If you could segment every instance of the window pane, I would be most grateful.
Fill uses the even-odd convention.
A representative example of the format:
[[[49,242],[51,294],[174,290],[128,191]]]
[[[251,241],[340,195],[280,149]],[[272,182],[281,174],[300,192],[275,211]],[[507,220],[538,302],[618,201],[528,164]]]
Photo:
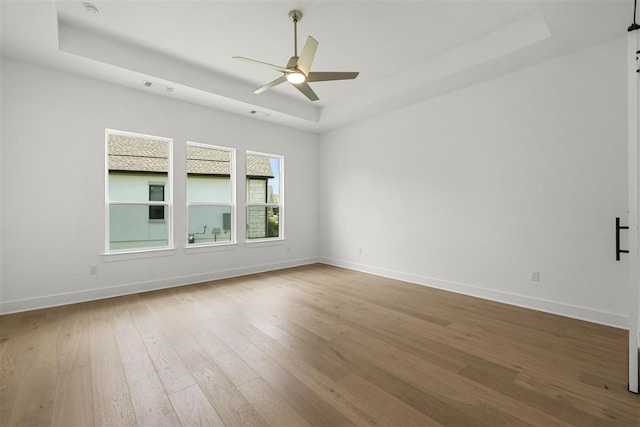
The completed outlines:
[[[171,218],[169,217],[171,201],[170,174],[171,154],[171,140],[140,135],[107,130],[106,137],[107,148],[108,218],[108,227],[109,233],[106,251],[115,250],[162,248],[171,246]],[[129,202],[139,202],[136,204],[125,204]]]
[[[197,244],[221,242],[227,242],[231,240],[231,206],[189,206],[188,219],[188,244]]]
[[[280,204],[280,158],[257,154],[247,153],[246,160],[246,173],[248,186],[247,193],[247,203],[263,203]]]
[[[231,166],[232,153],[228,150],[206,147],[192,143],[187,143],[188,202],[231,202],[232,198],[231,189]]]
[[[249,206],[247,209],[247,239],[253,239],[279,237],[279,208],[275,207]]]
[[[186,148],[187,184],[187,244],[214,244],[220,242],[235,242],[235,230],[232,230],[235,197],[233,193],[234,185],[233,181],[234,169],[234,150],[223,147],[215,147],[189,141]]]
[[[149,185],[149,201],[164,201],[164,185]]]
[[[165,207],[163,206],[149,206],[149,220],[164,220],[165,218]]]
[[[280,221],[281,197],[281,183],[282,157],[256,153],[246,152],[246,189],[247,211],[247,221],[246,225],[247,239],[281,238],[281,229],[282,225]]]
[[[145,205],[111,205],[109,209],[109,250],[115,250],[141,248],[164,247],[168,246],[168,223],[163,221],[157,222],[150,222],[148,218],[151,206]],[[162,210],[163,218],[167,215],[167,206],[159,206]]]
[[[268,185],[267,199],[267,203],[276,204],[280,204],[280,182],[279,184],[280,176],[279,177],[280,169],[280,158],[269,158],[270,164],[273,171],[274,176],[268,180],[267,187]]]

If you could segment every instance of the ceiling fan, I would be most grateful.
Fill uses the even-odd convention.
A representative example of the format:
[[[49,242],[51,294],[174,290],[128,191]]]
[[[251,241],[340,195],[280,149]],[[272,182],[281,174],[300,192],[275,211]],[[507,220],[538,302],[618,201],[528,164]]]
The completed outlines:
[[[303,15],[299,10],[291,10],[288,15],[294,24],[294,56],[291,57],[285,67],[275,65],[248,58],[237,56],[233,58],[265,66],[283,73],[283,75],[276,79],[257,89],[254,93],[259,94],[276,86],[287,81],[290,83],[312,101],[315,101],[319,99],[308,83],[324,81],[354,79],[358,76],[359,72],[311,72],[310,69],[319,43],[313,37],[308,36],[299,57],[297,50],[297,24],[301,19]]]

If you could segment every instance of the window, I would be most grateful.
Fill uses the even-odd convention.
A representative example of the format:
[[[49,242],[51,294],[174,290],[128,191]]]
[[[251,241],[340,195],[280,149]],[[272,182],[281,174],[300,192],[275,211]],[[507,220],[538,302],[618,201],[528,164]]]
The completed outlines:
[[[187,242],[189,246],[222,244],[235,242],[235,220],[234,207],[235,201],[234,178],[234,168],[235,150],[228,148],[211,146],[188,141],[186,150],[187,164],[187,215],[188,219]]]
[[[149,184],[149,201],[164,201],[164,184]],[[149,207],[149,220],[164,220],[164,207],[162,206],[153,205]]]
[[[282,205],[283,201],[282,184],[283,156],[251,152],[246,153],[246,193],[247,207],[246,218],[247,240],[261,239],[283,238]]]
[[[111,130],[107,130],[105,135],[107,160],[106,199],[106,252],[121,252],[150,249],[167,248],[172,246],[171,201],[171,147],[172,143],[170,139]]]

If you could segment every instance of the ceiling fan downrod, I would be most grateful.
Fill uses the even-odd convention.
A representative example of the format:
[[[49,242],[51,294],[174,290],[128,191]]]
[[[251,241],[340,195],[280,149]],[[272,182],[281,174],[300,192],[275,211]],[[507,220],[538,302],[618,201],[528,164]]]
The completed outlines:
[[[640,23],[639,25],[636,21],[637,9],[637,0],[634,0],[633,18],[633,22],[629,28],[628,27],[628,32],[639,30],[640,30]]]
[[[288,15],[291,20],[293,21],[294,25],[294,56],[296,57],[298,56],[297,51],[297,23],[301,20],[303,15],[301,11],[297,10],[291,10]]]

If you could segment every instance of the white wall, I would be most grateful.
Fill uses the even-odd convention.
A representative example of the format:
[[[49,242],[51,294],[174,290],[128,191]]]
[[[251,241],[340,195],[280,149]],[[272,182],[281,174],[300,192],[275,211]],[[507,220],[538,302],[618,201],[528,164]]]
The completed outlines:
[[[625,41],[621,38],[571,55],[427,101],[323,135],[320,144],[321,257],[325,262],[626,328],[628,310],[625,261],[614,261],[614,218],[627,216],[626,106]],[[530,272],[540,272],[540,282],[529,282]]]
[[[107,296],[313,262],[318,259],[318,201],[307,196],[318,192],[318,139],[315,135],[132,90],[8,58],[2,58],[2,129],[1,134],[2,260],[0,312],[8,312]],[[184,248],[186,231],[186,189],[185,162],[175,161],[174,187],[176,251],[161,257],[115,260],[105,260],[101,255],[105,248],[104,214],[104,128],[174,138],[174,159],[184,159],[186,140],[232,147],[238,149],[238,183],[244,182],[244,149],[284,155],[286,162],[285,242],[272,244],[244,243],[244,205],[243,185],[238,186],[239,245],[214,249]],[[98,274],[90,276],[90,266],[98,266]]]

